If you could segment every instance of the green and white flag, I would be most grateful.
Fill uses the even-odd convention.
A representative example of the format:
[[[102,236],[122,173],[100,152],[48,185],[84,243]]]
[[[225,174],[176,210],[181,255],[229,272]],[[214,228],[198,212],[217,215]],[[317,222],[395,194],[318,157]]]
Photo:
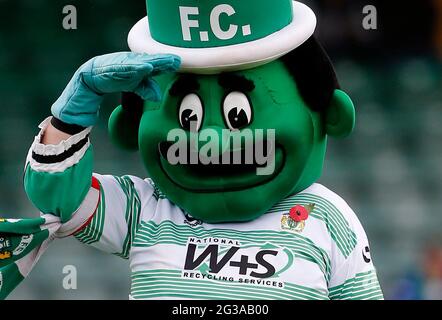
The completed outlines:
[[[55,233],[60,229],[62,225],[59,218],[51,215],[45,215],[41,217],[33,219],[0,219],[0,300],[5,299],[29,274],[39,259],[46,250],[51,242],[56,238]]]

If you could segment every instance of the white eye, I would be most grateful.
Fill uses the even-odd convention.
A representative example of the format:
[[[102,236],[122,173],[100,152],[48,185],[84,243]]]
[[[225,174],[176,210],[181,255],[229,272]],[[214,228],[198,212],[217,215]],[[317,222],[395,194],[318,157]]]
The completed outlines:
[[[226,122],[228,126],[231,130],[238,130],[243,128],[247,126],[251,123],[252,117],[252,109],[248,97],[243,93],[234,91],[227,95],[224,101],[223,105],[224,117]]]
[[[192,93],[184,97],[181,103],[179,111],[179,120],[181,125],[183,129],[188,130],[199,131],[201,127],[202,123],[203,115],[203,109],[202,102],[198,95]]]

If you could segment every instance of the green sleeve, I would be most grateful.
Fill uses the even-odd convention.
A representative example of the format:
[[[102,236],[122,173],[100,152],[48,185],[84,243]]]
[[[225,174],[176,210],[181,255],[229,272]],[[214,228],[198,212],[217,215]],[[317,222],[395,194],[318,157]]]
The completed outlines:
[[[60,217],[63,223],[67,222],[82,203],[90,189],[93,169],[93,155],[92,146],[89,147],[85,154],[78,163],[62,172],[53,173],[34,171],[28,163],[25,171],[24,182],[25,190],[32,203],[44,214],[52,214]]]

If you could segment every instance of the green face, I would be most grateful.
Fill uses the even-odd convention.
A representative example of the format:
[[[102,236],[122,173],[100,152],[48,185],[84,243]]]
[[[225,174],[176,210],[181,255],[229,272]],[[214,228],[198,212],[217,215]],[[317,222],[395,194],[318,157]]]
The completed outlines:
[[[159,103],[146,103],[140,125],[138,143],[141,154],[149,175],[167,197],[194,217],[210,223],[250,221],[262,215],[283,198],[306,188],[319,178],[322,170],[326,143],[326,135],[320,114],[311,111],[304,103],[297,90],[295,82],[282,62],[276,61],[261,67],[221,76],[217,75],[193,75],[191,83],[182,80],[181,85],[176,83],[183,75],[163,76],[158,80],[165,89],[164,99]],[[191,134],[188,129],[190,119],[200,133],[210,128],[212,133],[219,132],[220,143],[226,138],[221,133],[224,128],[231,131],[231,135],[239,135],[246,131],[254,133],[260,128],[262,133],[274,129],[275,139],[271,142],[275,157],[270,166],[275,169],[263,175],[257,175],[259,165],[253,163],[246,165],[236,165],[170,164],[167,157],[168,143],[168,134],[174,129],[181,128],[191,139],[195,139],[195,131]],[[244,136],[243,145],[253,146],[260,140],[256,137]],[[220,145],[219,154],[223,154],[224,150]],[[201,142],[195,149],[202,148]],[[220,80],[224,76],[227,81]]]

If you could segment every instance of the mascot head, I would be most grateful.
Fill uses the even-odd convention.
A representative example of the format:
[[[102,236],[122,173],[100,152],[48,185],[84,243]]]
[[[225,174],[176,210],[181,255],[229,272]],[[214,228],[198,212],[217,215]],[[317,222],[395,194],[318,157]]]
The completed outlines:
[[[171,53],[182,57],[182,66],[179,74],[158,76],[156,80],[163,93],[161,102],[144,102],[135,94],[124,93],[121,106],[114,111],[109,122],[110,136],[117,145],[128,150],[139,150],[149,175],[163,193],[173,202],[194,217],[210,223],[250,221],[259,217],[284,198],[307,188],[321,176],[328,137],[345,137],[352,132],[355,122],[355,111],[352,101],[340,88],[328,56],[313,36],[316,24],[315,14],[306,6],[293,0],[270,1],[266,0],[147,0],[148,16],[137,23],[129,34],[129,44],[132,51],[152,54]]]

